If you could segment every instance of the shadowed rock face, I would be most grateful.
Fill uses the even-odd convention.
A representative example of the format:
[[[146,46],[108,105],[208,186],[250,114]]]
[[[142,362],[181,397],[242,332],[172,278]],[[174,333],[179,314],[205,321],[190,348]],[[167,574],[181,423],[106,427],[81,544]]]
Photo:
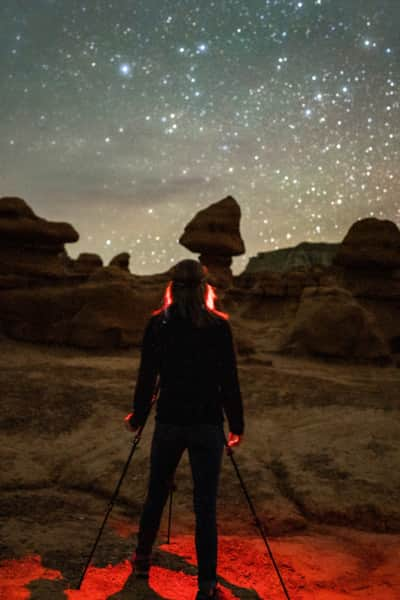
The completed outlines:
[[[184,232],[178,242],[193,252],[203,253],[209,255],[230,256],[243,254],[245,250],[244,244],[239,231],[241,213],[239,205],[233,197],[229,196],[221,200],[198,212],[185,228]]]
[[[395,341],[400,335],[400,230],[392,221],[369,218],[357,222],[352,225],[344,239],[335,259],[333,268],[337,282],[342,287],[348,289],[364,308],[373,313],[377,319],[379,326],[390,345],[395,348]]]
[[[130,254],[128,252],[124,252],[117,255],[110,261],[109,266],[115,266],[126,271],[129,271]]]
[[[64,243],[70,243],[78,241],[79,235],[77,232],[70,224],[62,222],[51,222],[37,216],[22,198],[14,197],[4,197],[0,199],[0,242],[1,246],[21,247],[23,245],[27,247],[39,245],[51,251],[58,252],[62,251]]]
[[[95,270],[103,266],[103,262],[100,256],[94,253],[80,253],[77,259],[72,262],[74,271],[80,273],[89,275]]]
[[[149,286],[148,290],[141,288],[137,288],[128,280],[115,278],[107,281],[92,281],[73,286],[69,285],[8,290],[0,293],[0,304],[1,324],[4,334],[10,338],[38,343],[69,345],[85,348],[112,348],[140,345],[145,324],[152,311],[159,306],[162,293],[160,285]]]
[[[336,287],[317,288],[309,287],[304,290],[295,318],[284,345],[284,349],[320,355],[348,358],[387,359],[390,353],[387,345],[373,315],[359,304],[349,291]]]
[[[68,265],[65,259],[64,243],[76,242],[79,238],[79,233],[68,223],[51,222],[37,216],[23,199],[15,197],[2,197],[0,201],[0,274],[15,281],[20,277],[31,278],[59,279],[67,276]]]
[[[178,242],[193,252],[200,253],[200,261],[209,268],[210,274],[214,279],[215,284],[221,287],[228,287],[232,282],[232,273],[230,267],[232,260],[232,256],[240,255],[245,252],[245,247],[239,231],[241,212],[240,207],[233,197],[229,196],[198,212],[185,228]]]
[[[386,220],[379,220],[375,218],[368,218],[359,221],[353,224],[344,239],[333,262],[343,267],[369,269],[375,268],[394,269],[400,269],[400,231],[397,226],[393,222]]]

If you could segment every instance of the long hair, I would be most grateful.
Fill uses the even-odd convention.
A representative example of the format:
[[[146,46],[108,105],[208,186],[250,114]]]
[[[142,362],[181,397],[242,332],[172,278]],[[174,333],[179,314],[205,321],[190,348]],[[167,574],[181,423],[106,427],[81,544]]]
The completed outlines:
[[[163,304],[161,308],[153,311],[153,315],[159,314],[163,311],[167,310],[170,306],[174,306],[182,317],[190,320],[196,327],[205,327],[220,318],[229,319],[229,314],[216,310],[215,303],[217,296],[214,287],[207,282],[207,276],[208,272],[207,268],[198,261],[190,259],[184,259],[175,265],[171,270],[172,279],[168,283],[164,293]]]

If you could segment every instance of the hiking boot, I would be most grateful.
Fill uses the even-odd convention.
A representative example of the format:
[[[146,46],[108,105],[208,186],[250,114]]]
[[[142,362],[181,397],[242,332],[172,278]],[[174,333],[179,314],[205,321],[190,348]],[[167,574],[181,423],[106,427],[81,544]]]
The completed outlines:
[[[135,552],[131,560],[133,571],[136,577],[146,579],[149,577],[149,573],[151,564],[151,555],[139,555]]]

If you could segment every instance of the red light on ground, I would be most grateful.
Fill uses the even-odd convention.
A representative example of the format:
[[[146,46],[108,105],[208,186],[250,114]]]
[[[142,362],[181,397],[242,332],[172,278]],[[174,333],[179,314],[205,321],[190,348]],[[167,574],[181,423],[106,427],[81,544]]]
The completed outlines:
[[[38,579],[44,579],[51,580],[62,579],[62,575],[60,571],[45,568],[41,563],[41,557],[38,555],[32,555],[19,559],[15,559],[5,560],[0,563],[0,598],[4,600],[27,600],[32,596],[26,586],[31,582]]]
[[[66,589],[64,593],[69,600],[106,600],[111,596],[123,590],[127,580],[131,573],[132,569],[131,562],[127,560],[116,565],[111,565],[101,568],[90,566],[87,571],[80,590]]]

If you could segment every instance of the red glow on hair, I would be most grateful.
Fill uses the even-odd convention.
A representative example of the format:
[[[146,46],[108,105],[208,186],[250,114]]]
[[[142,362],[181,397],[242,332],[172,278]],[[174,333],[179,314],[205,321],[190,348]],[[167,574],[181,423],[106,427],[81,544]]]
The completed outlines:
[[[205,303],[208,309],[215,314],[227,320],[229,319],[229,314],[224,312],[218,311],[215,307],[215,302],[217,298],[217,295],[214,287],[207,283],[206,282]],[[172,286],[173,282],[169,281],[164,294],[163,303],[162,307],[153,311],[151,315],[158,315],[171,305],[173,301]]]

